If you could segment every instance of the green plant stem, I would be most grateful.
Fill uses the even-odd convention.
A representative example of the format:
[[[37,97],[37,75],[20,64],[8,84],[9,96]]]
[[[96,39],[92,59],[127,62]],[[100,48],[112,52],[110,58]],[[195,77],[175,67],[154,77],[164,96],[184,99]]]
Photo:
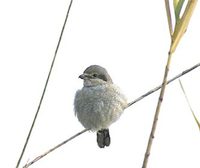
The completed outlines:
[[[178,21],[180,17],[180,13],[182,9],[183,5],[185,1],[186,0],[179,0],[179,1],[175,9],[174,8],[175,12],[175,16],[177,21]]]

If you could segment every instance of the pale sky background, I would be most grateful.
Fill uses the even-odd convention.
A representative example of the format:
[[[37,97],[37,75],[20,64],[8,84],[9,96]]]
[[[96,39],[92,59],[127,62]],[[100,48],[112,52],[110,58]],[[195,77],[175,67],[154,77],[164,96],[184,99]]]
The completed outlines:
[[[82,87],[82,82],[78,77],[86,67],[92,64],[98,64],[106,68],[115,82],[124,92],[130,102],[161,83],[170,42],[164,0],[149,1],[117,0],[74,0],[55,64],[38,118],[20,167],[37,156],[83,129],[82,125],[78,121],[73,112],[73,101],[76,90]],[[0,19],[1,23],[0,34],[0,75],[1,79],[0,90],[0,110],[1,114],[0,121],[0,152],[1,158],[0,167],[8,168],[15,167],[37,108],[61,30],[68,6],[69,0],[17,0],[0,1]],[[126,110],[119,120],[110,127],[111,141],[111,146],[104,149],[97,148],[96,139],[96,133],[87,132],[47,156],[30,167],[35,168],[64,168],[69,167],[106,168],[110,167],[141,168],[157,102],[158,96],[157,92],[137,103]],[[148,168],[200,168],[200,133],[189,109],[178,82],[176,81],[167,87],[165,96],[161,111],[150,157]],[[186,69],[200,62],[200,26],[199,22],[200,14],[200,7],[198,3],[188,29],[173,57],[169,77],[172,77]],[[182,81],[196,115],[200,118],[200,69],[198,68],[183,77]]]

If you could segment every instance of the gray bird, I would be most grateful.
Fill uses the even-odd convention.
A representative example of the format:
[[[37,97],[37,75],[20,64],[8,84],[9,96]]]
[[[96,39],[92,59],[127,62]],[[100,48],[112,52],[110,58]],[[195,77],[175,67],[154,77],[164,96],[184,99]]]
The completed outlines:
[[[127,106],[127,100],[126,98],[117,86],[113,83],[111,78],[105,68],[97,65],[92,65],[85,69],[83,74],[78,77],[84,80],[82,89],[77,91],[75,96],[74,105],[75,114],[80,122],[86,129],[90,129],[92,131],[97,131],[97,141],[99,148],[103,148],[110,145],[109,126],[119,118],[124,110]]]

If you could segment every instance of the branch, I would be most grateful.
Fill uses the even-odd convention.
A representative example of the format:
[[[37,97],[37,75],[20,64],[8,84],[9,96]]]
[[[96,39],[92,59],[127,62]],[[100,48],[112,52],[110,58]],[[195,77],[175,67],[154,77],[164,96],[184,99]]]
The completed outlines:
[[[60,36],[58,42],[55,52],[50,68],[46,81],[42,94],[40,100],[38,107],[36,112],[30,129],[27,137],[23,148],[20,156],[17,163],[16,168],[18,168],[20,164],[21,160],[23,156],[27,145],[29,140],[34,126],[38,115],[40,110],[41,105],[45,94],[46,90],[49,80],[51,74],[55,61],[57,54],[60,44],[62,37],[65,27],[68,17],[69,13],[73,0],[71,0],[70,4],[69,5],[65,20],[62,28]]]
[[[59,144],[52,148],[47,151],[34,159],[25,165],[24,166],[23,168],[28,168],[28,167],[44,157],[45,156],[52,152],[63,145],[75,138],[80,135],[89,130],[90,129],[84,129],[84,130],[74,135],[68,139]]]
[[[131,106],[144,98],[157,91],[162,87],[162,84],[158,86],[144,94],[128,104],[127,108]],[[199,63],[195,65],[190,68],[185,70],[179,74],[169,80],[168,80],[166,84],[168,84],[177,79],[188,73],[193,70],[200,66],[200,63]]]
[[[90,129],[86,129],[74,135],[68,139],[59,144],[54,147],[50,149],[46,152],[42,154],[26,164],[23,168],[27,168],[36,162],[41,159],[45,156],[52,152],[56,149],[60,147],[73,139],[84,133]],[[163,86],[161,85],[151,90],[145,94],[134,100],[135,101],[130,102],[126,108],[127,108],[136,103],[137,102],[138,102],[144,98],[160,89]],[[190,68],[184,71],[168,81],[167,80],[167,84],[168,84],[184,75],[195,69],[200,66],[200,63],[197,64]]]

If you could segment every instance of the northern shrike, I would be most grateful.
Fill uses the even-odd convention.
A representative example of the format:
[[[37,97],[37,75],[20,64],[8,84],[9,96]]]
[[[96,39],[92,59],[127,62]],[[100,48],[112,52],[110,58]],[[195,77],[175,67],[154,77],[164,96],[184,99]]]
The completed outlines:
[[[103,148],[110,145],[109,126],[118,119],[124,110],[127,106],[127,100],[126,98],[117,86],[113,83],[111,78],[105,68],[97,65],[92,65],[85,69],[83,74],[78,77],[84,80],[82,89],[77,91],[75,96],[74,105],[74,109],[78,119],[84,127],[93,131],[97,131],[97,141],[99,148]]]

